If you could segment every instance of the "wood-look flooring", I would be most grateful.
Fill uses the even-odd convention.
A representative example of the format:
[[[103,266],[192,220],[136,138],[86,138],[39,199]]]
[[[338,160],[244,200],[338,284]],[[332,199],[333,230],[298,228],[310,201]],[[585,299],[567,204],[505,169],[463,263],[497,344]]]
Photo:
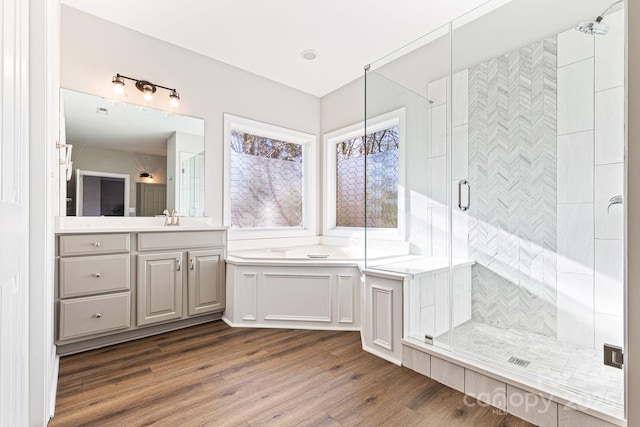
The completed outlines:
[[[355,426],[531,426],[516,417],[503,414],[491,407],[464,404],[475,400],[406,368],[396,366],[361,350],[360,333],[350,332],[231,328],[218,321],[152,337],[61,358],[56,410],[49,426],[204,426],[258,426]]]

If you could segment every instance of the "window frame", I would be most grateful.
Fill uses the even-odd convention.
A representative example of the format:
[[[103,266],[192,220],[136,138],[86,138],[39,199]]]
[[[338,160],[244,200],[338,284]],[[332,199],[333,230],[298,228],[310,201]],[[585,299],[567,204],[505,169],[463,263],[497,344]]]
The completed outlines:
[[[365,135],[365,121],[356,123],[323,135],[323,142],[325,155],[323,170],[324,174],[323,221],[323,235],[329,236],[353,238],[363,238],[365,228],[368,235],[377,239],[390,240],[404,240],[405,236],[406,213],[405,200],[405,171],[406,117],[405,107],[403,107],[366,120],[367,133],[373,133],[396,125],[399,131],[398,152],[398,197],[397,228],[350,227],[340,227],[336,225],[336,211],[337,207],[336,194],[336,145],[349,139]]]
[[[316,201],[316,156],[317,136],[312,134],[225,113],[223,130],[224,136],[224,187],[223,210],[223,225],[229,227],[228,232],[229,240],[315,236],[317,232],[316,217],[317,206]],[[231,227],[231,130],[302,145],[302,185],[303,199],[302,226],[296,227],[257,227],[237,228]]]

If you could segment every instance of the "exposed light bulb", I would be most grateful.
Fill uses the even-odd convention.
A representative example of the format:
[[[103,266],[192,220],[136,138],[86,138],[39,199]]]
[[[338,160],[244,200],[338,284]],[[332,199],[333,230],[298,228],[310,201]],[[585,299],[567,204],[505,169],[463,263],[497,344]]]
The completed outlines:
[[[144,95],[144,99],[147,101],[151,101],[153,100],[153,96],[151,91],[145,91]]]
[[[124,84],[125,86],[124,80],[121,76],[117,75],[112,78],[112,82],[114,86],[114,90],[117,95],[120,95],[124,93]]]
[[[172,89],[169,96],[170,96],[170,106],[174,108],[175,108],[179,107],[180,101],[180,97],[178,92],[174,89]]]

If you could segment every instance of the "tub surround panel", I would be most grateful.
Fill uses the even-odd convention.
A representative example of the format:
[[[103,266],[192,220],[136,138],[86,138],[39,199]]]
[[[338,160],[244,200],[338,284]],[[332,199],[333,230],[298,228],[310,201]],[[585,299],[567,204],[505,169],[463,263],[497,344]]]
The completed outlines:
[[[303,261],[288,261],[284,258],[276,259],[241,258],[230,255],[227,260],[227,308],[222,319],[232,326],[341,330],[360,330],[360,273],[356,261],[307,260]]]
[[[262,307],[264,311],[264,321],[275,320],[313,322],[332,322],[332,296],[331,275],[299,274],[273,274],[265,273],[263,277]]]
[[[469,234],[470,257],[476,261],[473,277],[473,314],[475,319],[510,327],[516,325],[529,331],[552,336],[556,334],[556,290],[555,286],[556,218],[556,37],[552,37],[469,68],[469,178],[473,189],[469,214],[472,219]]]

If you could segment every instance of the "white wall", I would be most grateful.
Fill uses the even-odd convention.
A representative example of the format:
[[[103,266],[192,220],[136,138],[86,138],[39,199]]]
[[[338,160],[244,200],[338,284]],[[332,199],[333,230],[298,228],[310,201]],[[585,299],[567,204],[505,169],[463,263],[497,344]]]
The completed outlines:
[[[61,87],[114,99],[111,77],[117,73],[153,82],[164,86],[175,87],[181,94],[180,114],[203,118],[205,122],[206,214],[218,225],[222,225],[223,199],[223,113],[228,113],[317,135],[320,129],[320,100],[316,97],[256,75],[159,40],[108,22],[66,6],[62,6],[61,37]],[[168,110],[168,93],[159,89],[149,107]],[[127,82],[127,102],[141,104],[142,98],[131,82]]]

